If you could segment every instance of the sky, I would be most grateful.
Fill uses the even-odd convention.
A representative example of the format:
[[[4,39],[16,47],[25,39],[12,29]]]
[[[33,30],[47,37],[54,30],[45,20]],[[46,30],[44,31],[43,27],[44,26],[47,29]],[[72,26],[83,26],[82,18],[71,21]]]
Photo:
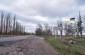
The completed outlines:
[[[5,11],[10,12],[17,15],[18,16],[17,20],[18,18],[18,21],[26,27],[26,31],[29,32],[34,32],[36,28],[36,25],[39,23],[43,25],[47,23],[50,25],[56,25],[58,19],[64,21],[70,19],[68,18],[76,17],[74,18],[78,19],[78,14],[80,10],[82,18],[85,14],[85,0],[0,0],[0,10],[1,10]]]

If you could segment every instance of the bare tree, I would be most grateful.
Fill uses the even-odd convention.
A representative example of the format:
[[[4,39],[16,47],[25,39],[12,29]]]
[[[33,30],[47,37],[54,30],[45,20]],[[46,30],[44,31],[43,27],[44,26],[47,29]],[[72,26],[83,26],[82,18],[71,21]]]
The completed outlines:
[[[3,31],[3,24],[4,14],[2,10],[1,17],[1,26],[0,30],[1,34],[0,32],[1,35]]]
[[[13,36],[15,33],[15,29],[16,25],[15,27],[16,21],[16,16],[14,16],[13,19]]]
[[[53,32],[56,38],[57,35],[58,37],[58,27],[56,26],[53,27]]]
[[[64,25],[64,29],[66,37],[67,36],[71,36],[75,37],[75,36],[77,32],[77,24],[75,23],[71,23],[65,22]]]
[[[13,20],[10,13],[6,14],[5,15],[3,11],[1,14],[0,21],[0,35],[3,34],[7,35],[10,34],[8,35],[14,34],[12,35],[19,34],[19,35],[22,34],[27,33],[25,31],[25,27],[19,23],[16,19],[16,16],[13,17]]]
[[[3,19],[3,23],[4,21],[3,26],[3,34],[5,34],[6,28],[6,21],[7,20]]]
[[[18,29],[19,31],[19,24],[16,20],[16,24],[15,33],[17,36],[19,34]]]
[[[58,21],[57,23],[59,31],[60,31],[60,35],[62,38],[63,26],[63,22],[62,21]]]
[[[52,28],[47,24],[45,24],[45,30],[44,31],[46,36],[48,36],[52,35],[52,29],[51,31]]]
[[[10,25],[9,27],[10,23],[9,25],[10,19],[10,14],[11,13],[7,14],[6,19],[6,34],[8,34],[9,30],[9,29]]]
[[[81,39],[82,37],[82,30],[83,30],[82,26],[82,22],[80,12],[79,13],[79,18],[77,23],[78,31],[80,34]]]
[[[42,36],[42,31],[43,33],[42,29],[42,25],[40,24],[38,24],[38,28],[37,26],[35,33],[36,33],[36,35]]]

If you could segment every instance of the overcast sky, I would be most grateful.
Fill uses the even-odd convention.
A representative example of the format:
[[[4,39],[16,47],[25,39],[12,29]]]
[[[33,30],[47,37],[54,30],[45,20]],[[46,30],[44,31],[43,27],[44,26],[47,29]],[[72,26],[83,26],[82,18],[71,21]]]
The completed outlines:
[[[50,25],[56,25],[57,19],[64,20],[66,20],[72,17],[75,17],[77,20],[78,16],[79,9],[80,11],[82,16],[84,16],[85,14],[85,0],[0,0],[0,10],[2,10],[13,13],[14,14],[15,14],[21,18],[18,18],[18,21],[26,27],[26,31],[30,32],[34,32],[35,28],[36,28],[36,24],[40,23],[43,24],[48,23]]]

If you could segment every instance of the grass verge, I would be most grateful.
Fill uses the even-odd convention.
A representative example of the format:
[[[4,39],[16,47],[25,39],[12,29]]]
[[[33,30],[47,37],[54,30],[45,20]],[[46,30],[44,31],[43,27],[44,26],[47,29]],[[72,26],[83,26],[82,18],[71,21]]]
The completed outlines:
[[[85,38],[77,39],[76,38],[77,42],[74,44],[73,44],[70,46],[63,43],[62,44],[62,40],[58,37],[56,38],[50,37],[45,40],[58,51],[62,54],[60,55],[85,55]],[[62,39],[63,39],[63,38],[62,37]]]

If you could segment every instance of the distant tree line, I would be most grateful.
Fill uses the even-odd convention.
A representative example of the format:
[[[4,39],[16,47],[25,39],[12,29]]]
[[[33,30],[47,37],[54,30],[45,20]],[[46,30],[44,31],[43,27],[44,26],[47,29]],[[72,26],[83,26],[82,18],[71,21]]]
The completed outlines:
[[[38,26],[36,29],[35,33],[37,34],[35,35],[42,36],[51,36],[52,35],[52,31],[50,26],[47,24],[46,23],[43,27],[41,24],[36,25]]]
[[[25,29],[25,27],[18,22],[15,14],[13,17],[10,13],[6,13],[6,14],[2,11],[0,15],[0,35],[21,35],[26,34]]]
[[[45,36],[54,35],[62,37],[63,35],[67,37],[67,36],[80,37],[82,38],[82,32],[83,32],[85,27],[83,27],[82,23],[84,23],[85,21],[83,22],[81,18],[80,11],[79,14],[78,20],[73,23],[67,21],[57,20],[57,24],[55,26],[51,26],[51,27],[47,24],[46,23],[43,27],[41,24],[38,24],[38,28],[37,26],[35,33],[37,34],[35,35],[43,36],[44,35]],[[84,20],[84,19],[83,18],[83,20]]]

